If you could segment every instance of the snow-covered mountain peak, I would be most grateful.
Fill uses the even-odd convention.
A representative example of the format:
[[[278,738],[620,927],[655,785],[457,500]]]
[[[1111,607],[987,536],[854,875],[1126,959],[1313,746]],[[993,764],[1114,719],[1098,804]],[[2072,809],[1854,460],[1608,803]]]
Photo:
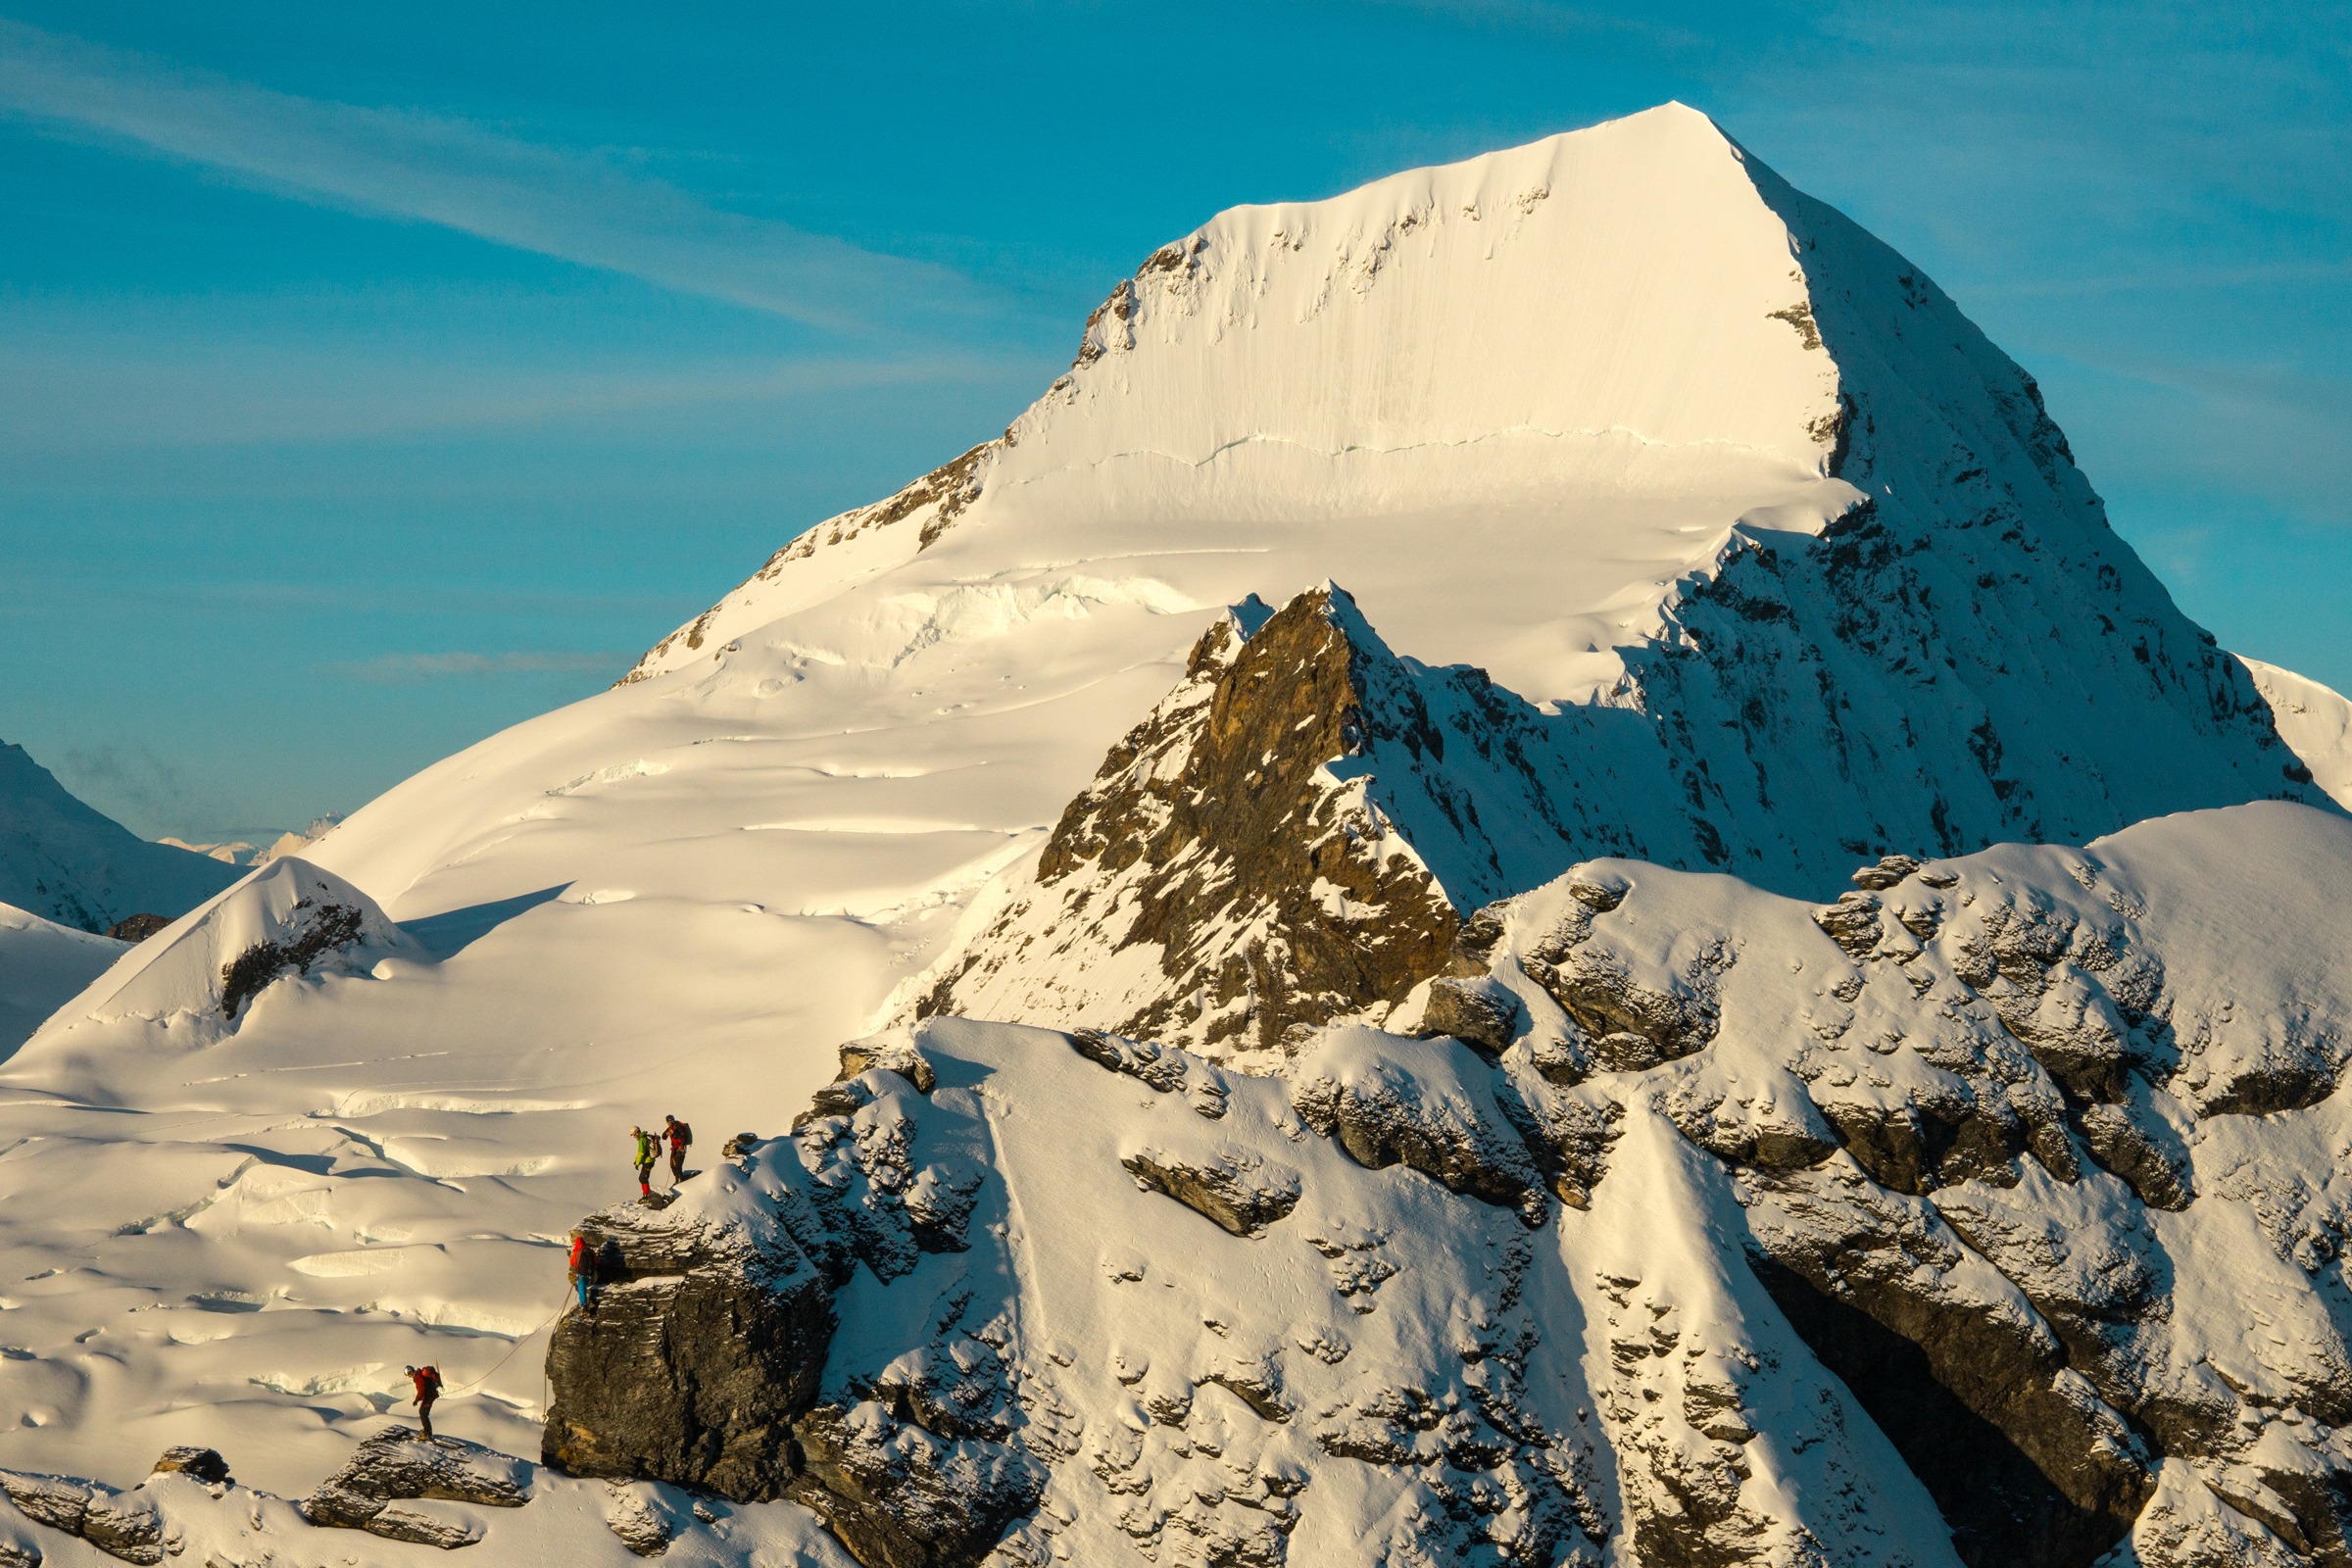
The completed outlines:
[[[1819,468],[1838,385],[1809,320],[1810,301],[1784,220],[1763,201],[1739,150],[1700,114],[1675,106],[1453,165],[1399,173],[1326,201],[1234,208],[1152,255],[1091,319],[1071,377],[1014,425],[998,472],[1012,486],[1079,466],[1250,466],[1261,445],[1396,474],[1347,489],[1347,504],[1399,505],[1426,482],[1456,482],[1466,465],[1444,450],[1500,441],[1509,454],[1471,454],[1485,484],[1543,488],[1607,471],[1637,485],[1664,480],[1706,453]],[[1437,463],[1368,464],[1419,452]],[[1181,476],[1144,480],[1181,493]]]
[[[956,552],[965,574],[1030,559],[1065,518],[1084,517],[1090,554],[1115,541],[1143,549],[1213,542],[1227,525],[1410,518],[1406,536],[1468,505],[1543,508],[1528,541],[1582,542],[1563,506],[1590,514],[1604,502],[1623,556],[1694,565],[1746,504],[1809,508],[1815,527],[1860,498],[1825,480],[1839,452],[1839,376],[1820,332],[1788,222],[1767,203],[1743,154],[1701,114],[1675,106],[1447,166],[1403,172],[1324,201],[1233,208],[1152,255],[1090,318],[1073,368],[1005,432],[883,502],[832,520],[799,539],[731,599],[650,654],[636,677],[689,664],[717,643],[960,534],[988,537]],[[1694,528],[1688,501],[1717,496]]]

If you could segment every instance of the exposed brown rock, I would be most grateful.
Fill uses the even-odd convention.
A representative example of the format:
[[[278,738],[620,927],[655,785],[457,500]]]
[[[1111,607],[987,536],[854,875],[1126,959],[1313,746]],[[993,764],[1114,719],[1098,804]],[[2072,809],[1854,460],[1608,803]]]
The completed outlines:
[[[1353,779],[1335,775],[1380,748],[1405,759],[1442,758],[1445,745],[1411,683],[1340,589],[1303,593],[1245,640],[1232,620],[1216,622],[1192,654],[1186,687],[1111,750],[1094,783],[1067,807],[1038,862],[1039,899],[1071,898],[1056,922],[1083,929],[1118,899],[1133,900],[1119,945],[1159,945],[1167,985],[1131,1016],[1102,1021],[1115,1033],[1149,1040],[1191,1027],[1203,1045],[1272,1050],[1290,1030],[1396,1001],[1446,965],[1460,921],[1448,899],[1412,854],[1396,854],[1396,830]],[[981,940],[921,1004],[921,1015],[959,1010],[961,982],[1010,939],[1008,925]]]
[[[114,940],[132,943],[142,942],[172,924],[172,918],[155,913],[141,912],[126,917],[115,923],[106,934]]]
[[[1207,1159],[1188,1159],[1153,1149],[1143,1149],[1123,1156],[1122,1163],[1141,1187],[1164,1194],[1238,1236],[1262,1236],[1265,1227],[1287,1216],[1298,1203],[1301,1190],[1298,1172],[1255,1158],[1245,1159],[1228,1151]]]
[[[1421,1023],[1414,1032],[1422,1037],[1450,1036],[1491,1056],[1498,1056],[1510,1046],[1525,1009],[1513,994],[1492,980],[1441,977],[1432,982]]]

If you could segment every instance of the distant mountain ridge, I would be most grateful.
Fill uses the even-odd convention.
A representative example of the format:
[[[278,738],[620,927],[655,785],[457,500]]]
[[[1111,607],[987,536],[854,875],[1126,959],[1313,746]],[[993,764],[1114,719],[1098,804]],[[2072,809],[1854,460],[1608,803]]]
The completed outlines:
[[[100,934],[132,914],[149,913],[177,917],[237,879],[239,868],[198,854],[145,841],[72,795],[20,746],[0,742],[0,901],[74,929]]]

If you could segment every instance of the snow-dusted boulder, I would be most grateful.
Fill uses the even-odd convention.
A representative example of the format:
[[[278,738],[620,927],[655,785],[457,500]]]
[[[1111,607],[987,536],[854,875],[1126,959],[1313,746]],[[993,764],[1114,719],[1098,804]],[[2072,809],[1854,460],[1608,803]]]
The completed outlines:
[[[1305,1124],[1338,1141],[1358,1163],[1374,1169],[1401,1162],[1459,1193],[1521,1211],[1532,1226],[1545,1217],[1540,1171],[1515,1122],[1499,1097],[1497,1079],[1474,1054],[1447,1039],[1411,1040],[1359,1026],[1326,1030],[1302,1051],[1291,1069],[1293,1104]]]
[[[137,1489],[122,1493],[102,1484],[72,1478],[0,1471],[0,1490],[25,1518],[85,1541],[110,1556],[138,1565],[162,1564],[166,1555],[164,1519],[154,1497]]]

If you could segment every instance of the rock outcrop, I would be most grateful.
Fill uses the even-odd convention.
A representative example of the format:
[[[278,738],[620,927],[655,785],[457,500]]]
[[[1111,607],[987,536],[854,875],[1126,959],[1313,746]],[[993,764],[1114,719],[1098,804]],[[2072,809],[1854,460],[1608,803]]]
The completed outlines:
[[[164,1519],[153,1497],[137,1490],[123,1493],[91,1480],[0,1471],[0,1489],[24,1517],[82,1540],[109,1555],[130,1564],[160,1565],[166,1556]],[[31,1561],[39,1561],[37,1548],[32,1548]]]
[[[1001,1446],[1003,1390],[949,1362],[944,1386],[917,1361],[878,1370],[855,1393],[821,1383],[841,1311],[837,1297],[856,1275],[893,1281],[915,1269],[925,1254],[960,1251],[981,1175],[956,1159],[923,1160],[914,1143],[929,1067],[906,1043],[873,1042],[857,1059],[897,1061],[908,1073],[873,1066],[829,1088],[788,1139],[733,1139],[729,1165],[687,1184],[680,1200],[659,1209],[624,1204],[582,1222],[599,1261],[596,1304],[560,1320],[547,1362],[553,1394],[544,1461],[570,1474],[656,1480],[750,1502],[788,1496],[813,1510],[871,1568],[971,1568],[1035,1498],[1018,1452]],[[636,1548],[652,1530],[632,1517],[613,1526]]]
[[[530,1498],[528,1467],[502,1453],[445,1436],[428,1441],[401,1427],[379,1432],[359,1445],[348,1461],[299,1504],[302,1516],[316,1526],[364,1531],[390,1540],[453,1549],[481,1540],[480,1527],[461,1512],[418,1505],[432,1501],[510,1509],[523,1506]]]
[[[743,1499],[778,1496],[791,1475],[792,1421],[809,1408],[835,1325],[827,1284],[786,1237],[724,1232],[685,1212],[627,1204],[591,1216],[578,1227],[598,1258],[592,1309],[568,1311],[559,1322],[547,1357],[554,1397],[544,1431],[543,1462],[573,1475],[665,1481]]]
[[[1397,824],[1396,789],[1420,759],[1435,764],[1446,749],[1411,677],[1339,589],[1303,594],[1269,618],[1253,607],[1214,624],[1196,647],[1183,684],[1108,755],[1093,785],[1066,808],[1037,864],[1036,887],[940,978],[916,1012],[996,1011],[982,998],[1010,956],[1042,941],[1073,956],[1086,946],[1137,951],[1147,966],[1134,1004],[1086,1021],[1137,1038],[1174,1038],[1243,1050],[1274,1049],[1289,1029],[1401,999],[1449,950],[1458,916],[1429,866],[1433,852],[1410,845]],[[1445,801],[1464,836],[1491,863],[1494,850],[1477,839],[1473,806],[1457,792]]]
[[[2294,1543],[2295,1561],[2332,1561],[2352,1507],[2352,1452],[2320,1410],[2352,1408],[2352,1364],[2326,1277],[2342,1222],[2287,1152],[2327,1125],[2352,1027],[2352,955],[2302,938],[2317,927],[2298,863],[2352,864],[2352,830],[2328,814],[2278,805],[2150,823],[2082,851],[2015,848],[1940,863],[1891,857],[1855,873],[1857,892],[1808,910],[1735,885],[1620,863],[1590,867],[1469,921],[1456,966],[1511,993],[1528,1015],[1501,1063],[1575,1062],[1543,1078],[1639,1102],[1728,1167],[1755,1276],[1797,1336],[1854,1394],[1931,1494],[1967,1564],[2087,1565],[2136,1529],[2143,1564],[2257,1560],[2260,1539]],[[2245,1347],[2233,1325],[2282,1312],[2295,1326],[2267,1347]],[[1611,1052],[1604,1031],[1638,1035],[1648,1049]],[[1690,1495],[1655,1501],[1685,1523]],[[2289,1164],[2254,1174],[2265,1148]]]

